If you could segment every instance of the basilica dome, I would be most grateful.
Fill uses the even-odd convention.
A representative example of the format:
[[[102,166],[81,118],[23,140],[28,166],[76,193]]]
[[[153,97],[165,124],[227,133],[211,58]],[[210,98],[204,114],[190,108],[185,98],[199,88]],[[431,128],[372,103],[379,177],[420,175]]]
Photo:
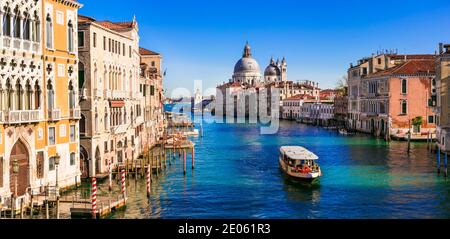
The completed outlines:
[[[281,73],[280,69],[276,66],[274,61],[272,57],[271,62],[266,68],[264,74],[264,76],[280,76],[281,74]]]
[[[244,52],[242,57],[235,65],[234,70],[234,74],[237,75],[242,74],[255,73],[260,74],[260,69],[259,65],[256,60],[252,58],[251,51],[249,44],[247,43],[244,49]]]
[[[243,57],[235,64],[234,70],[234,74],[247,73],[260,73],[260,69],[259,65],[255,59]]]

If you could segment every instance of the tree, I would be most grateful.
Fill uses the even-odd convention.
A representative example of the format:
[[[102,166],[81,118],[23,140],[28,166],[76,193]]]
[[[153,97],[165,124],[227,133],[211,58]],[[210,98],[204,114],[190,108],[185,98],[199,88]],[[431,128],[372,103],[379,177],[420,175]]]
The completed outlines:
[[[342,94],[342,95],[346,95],[347,93],[348,83],[348,79],[347,75],[345,75],[341,77],[336,84],[336,88],[334,88]]]
[[[417,116],[419,117],[415,117],[412,121],[413,127],[414,125],[414,130],[415,132],[419,132],[420,131],[420,127],[423,123],[423,117],[421,116]]]

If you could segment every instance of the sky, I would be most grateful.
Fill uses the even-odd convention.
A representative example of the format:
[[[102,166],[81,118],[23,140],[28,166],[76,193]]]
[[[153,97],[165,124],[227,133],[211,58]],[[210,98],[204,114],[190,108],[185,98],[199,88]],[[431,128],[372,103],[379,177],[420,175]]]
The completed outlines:
[[[350,63],[384,49],[397,49],[399,53],[433,53],[437,50],[439,42],[450,43],[450,0],[393,0],[361,1],[353,0],[331,1],[295,1],[283,0],[279,1],[229,0],[224,1],[204,0],[179,1],[171,0],[80,0],[84,5],[79,13],[100,20],[123,21],[131,21],[135,14],[139,26],[140,46],[161,53],[163,58],[163,68],[166,72],[164,86],[167,97],[178,97],[170,93],[177,88],[186,88],[193,91],[194,81],[201,80],[203,89],[214,88],[219,84],[228,81],[232,76],[234,65],[240,58],[246,41],[251,45],[253,57],[258,61],[262,74],[272,55],[275,59],[286,57],[288,66],[287,71],[288,80],[310,80],[318,82],[321,88],[334,88],[339,80],[345,75]]]

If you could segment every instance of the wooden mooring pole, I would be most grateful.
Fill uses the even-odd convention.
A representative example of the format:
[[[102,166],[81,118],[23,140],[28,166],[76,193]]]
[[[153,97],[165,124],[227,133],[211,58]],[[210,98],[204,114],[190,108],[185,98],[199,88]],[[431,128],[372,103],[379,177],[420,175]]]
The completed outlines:
[[[448,156],[447,152],[445,152],[444,159],[444,177],[447,177],[447,172],[448,174],[447,169],[447,162]]]
[[[192,169],[194,169],[195,163],[195,150],[193,145],[192,147]]]
[[[407,151],[408,155],[410,152],[411,138],[411,130],[409,130],[408,135],[408,139],[407,137],[408,141],[408,145]]]
[[[441,162],[440,162],[441,160],[440,159],[441,155],[440,148],[438,145],[437,149],[438,147],[437,152],[437,172],[439,176],[440,172],[440,168]]]
[[[186,173],[186,151],[184,148],[183,153],[183,166],[184,164],[183,168],[184,176]]]

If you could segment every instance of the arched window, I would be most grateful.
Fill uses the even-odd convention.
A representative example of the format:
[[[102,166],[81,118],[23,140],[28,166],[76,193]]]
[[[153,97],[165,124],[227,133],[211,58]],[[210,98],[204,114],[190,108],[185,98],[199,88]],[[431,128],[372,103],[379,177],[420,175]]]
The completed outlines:
[[[70,52],[74,52],[74,29],[71,19],[68,24],[68,31],[67,29],[68,37],[68,51]]]
[[[30,25],[31,22],[30,15],[26,13],[23,22],[23,39],[26,40],[31,40]]]
[[[11,36],[11,15],[10,8],[6,8],[5,6],[5,14],[3,16],[3,26],[2,28],[4,37],[5,36]]]
[[[34,109],[40,109],[41,103],[40,99],[41,97],[41,90],[39,85],[37,81],[36,81],[34,89],[35,93],[34,95],[35,99],[34,104],[35,102]]]
[[[402,79],[401,82],[401,93],[403,94],[407,94],[407,81],[406,79]]]
[[[25,102],[25,108],[26,110],[30,110],[32,109],[32,105],[33,91],[29,81],[27,81],[26,85]]]
[[[22,92],[22,87],[19,81],[17,81],[15,88],[16,108],[16,110],[22,110],[23,108]]]
[[[69,109],[74,109],[75,107],[75,91],[71,80],[69,83],[68,92],[69,90]]]
[[[401,113],[402,115],[406,115],[407,113],[407,102],[406,100],[402,100],[401,103]]]
[[[52,110],[54,107],[54,92],[52,84],[50,80],[48,80],[47,87],[47,94],[48,106],[48,110]]]
[[[15,15],[13,19],[13,37],[18,38],[22,37],[21,36],[20,34],[21,32],[21,26],[20,22],[21,18],[20,14],[21,15],[18,9],[18,7],[15,12]]]
[[[80,62],[79,61],[78,68],[78,85],[80,90],[84,88],[85,86],[84,87],[85,81],[85,73],[84,64]]]
[[[6,103],[7,110],[9,110],[13,109],[13,91],[12,86],[9,78],[6,83],[6,98],[7,102]]]
[[[47,13],[46,22],[46,47],[49,48],[53,48],[53,27],[52,20],[49,13],[48,15]]]
[[[36,10],[34,14],[34,20],[31,24],[33,29],[32,30],[32,40],[35,42],[39,42],[40,40],[40,24],[39,15]]]
[[[81,114],[81,118],[79,123],[80,131],[80,135],[83,136],[86,134],[86,119],[84,115],[85,114]]]
[[[98,112],[96,107],[95,112],[94,128],[93,132],[96,133],[98,132]]]
[[[108,119],[108,112],[106,107],[105,106],[104,117],[104,130],[107,131],[108,127],[108,121],[107,123]]]

